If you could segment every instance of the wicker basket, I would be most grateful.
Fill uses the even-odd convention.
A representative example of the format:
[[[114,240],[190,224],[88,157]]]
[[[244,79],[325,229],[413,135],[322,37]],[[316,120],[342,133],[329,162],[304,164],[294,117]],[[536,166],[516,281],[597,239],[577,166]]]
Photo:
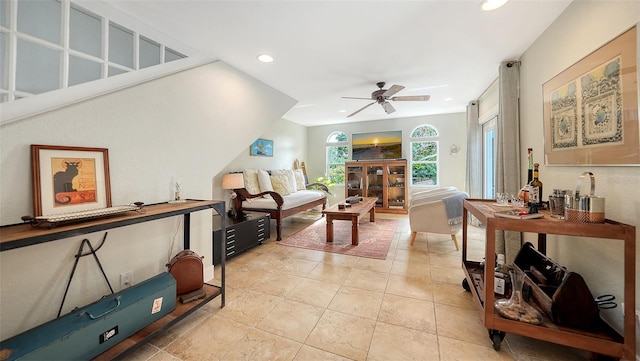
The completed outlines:
[[[595,176],[590,172],[584,172],[578,179],[576,190],[574,195],[565,195],[565,220],[577,223],[605,223],[605,198],[596,196],[594,195],[595,187]],[[580,192],[582,185],[582,183],[587,174],[590,176],[591,184],[589,195],[581,195]]]

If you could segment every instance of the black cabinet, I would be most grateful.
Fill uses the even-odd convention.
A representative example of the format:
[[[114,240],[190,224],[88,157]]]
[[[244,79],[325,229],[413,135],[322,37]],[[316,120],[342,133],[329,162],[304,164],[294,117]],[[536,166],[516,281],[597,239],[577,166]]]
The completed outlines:
[[[235,220],[228,217],[225,231],[226,247],[226,258],[228,259],[264,242],[270,238],[270,217],[268,213],[246,212],[246,218],[242,220]],[[213,249],[213,261],[214,265],[220,264],[221,260],[220,252],[222,239],[221,220],[221,216],[214,216],[213,233],[214,246]]]

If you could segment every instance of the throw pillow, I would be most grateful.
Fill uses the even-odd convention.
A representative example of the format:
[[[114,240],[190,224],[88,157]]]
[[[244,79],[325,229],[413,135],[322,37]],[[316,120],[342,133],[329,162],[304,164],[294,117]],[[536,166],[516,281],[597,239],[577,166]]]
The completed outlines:
[[[274,191],[273,187],[272,186],[270,177],[269,173],[263,170],[258,170],[258,178],[261,192]]]
[[[306,188],[306,184],[304,176],[302,169],[296,169],[294,172],[296,183],[296,189],[299,190],[305,190]]]
[[[291,194],[291,190],[290,185],[288,178],[285,174],[279,173],[271,176],[271,183],[275,192],[279,193],[280,195],[285,196]]]
[[[296,178],[293,170],[291,169],[287,170],[285,170],[283,171],[287,178],[289,182],[291,190],[291,193],[295,193],[298,190],[297,185]],[[303,187],[301,190],[304,189]]]
[[[256,194],[260,193],[260,186],[258,178],[258,170],[254,169],[245,169],[243,172],[245,189],[246,189],[248,193],[252,194]]]

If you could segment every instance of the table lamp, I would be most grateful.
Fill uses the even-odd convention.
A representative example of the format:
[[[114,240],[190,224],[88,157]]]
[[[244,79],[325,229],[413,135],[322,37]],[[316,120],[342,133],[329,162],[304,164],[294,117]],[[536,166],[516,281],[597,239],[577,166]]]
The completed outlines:
[[[226,190],[231,190],[231,196],[230,194],[231,202],[231,207],[228,213],[229,217],[235,218],[237,216],[234,204],[234,200],[236,199],[237,195],[234,190],[237,189],[244,188],[244,179],[242,173],[229,173],[223,175],[222,182],[222,188]]]

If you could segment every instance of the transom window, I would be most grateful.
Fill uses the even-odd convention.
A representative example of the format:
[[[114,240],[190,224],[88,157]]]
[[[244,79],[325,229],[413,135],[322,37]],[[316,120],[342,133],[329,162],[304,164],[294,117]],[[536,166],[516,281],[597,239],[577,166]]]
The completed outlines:
[[[417,186],[436,186],[440,183],[438,182],[439,158],[438,152],[439,144],[439,135],[437,129],[430,125],[420,125],[413,130],[410,135],[411,157],[410,163],[412,178],[412,185]]]
[[[349,145],[347,135],[340,131],[336,131],[329,135],[326,142],[326,173],[331,182],[338,184],[344,184],[345,170],[345,162],[348,161],[349,151]]]
[[[67,0],[0,0],[0,102],[8,102],[29,96],[109,77],[186,57],[186,56],[103,17],[93,13]]]

